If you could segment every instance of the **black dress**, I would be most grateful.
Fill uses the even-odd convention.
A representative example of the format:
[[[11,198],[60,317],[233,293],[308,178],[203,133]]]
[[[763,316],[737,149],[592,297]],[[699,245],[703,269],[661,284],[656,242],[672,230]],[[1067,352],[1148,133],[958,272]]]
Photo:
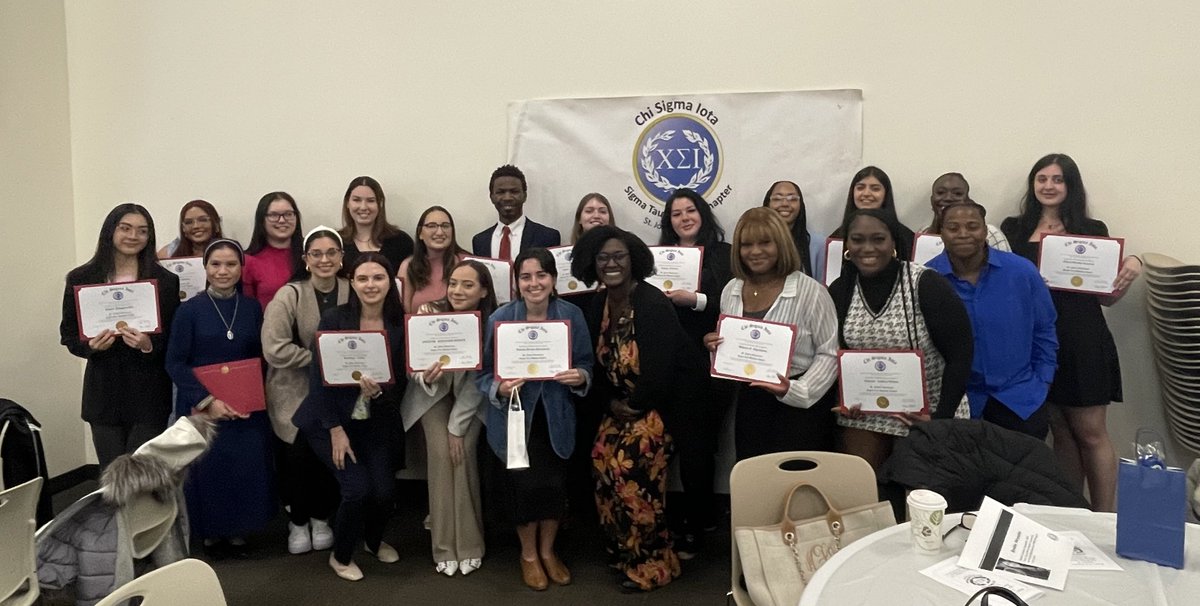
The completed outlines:
[[[381,248],[378,252],[384,256],[392,264],[393,278],[399,269],[401,263],[414,253],[414,241],[408,234],[400,230],[397,233],[383,240],[380,244]],[[347,271],[361,253],[352,237],[344,242],[344,255],[343,264]]]
[[[1113,337],[1108,327],[1097,295],[1056,290],[1050,290],[1057,315],[1056,330],[1059,343],[1058,354],[1058,368],[1047,398],[1049,402],[1067,406],[1088,406],[1105,405],[1113,401],[1123,401],[1122,386],[1118,354]],[[1001,227],[1014,252],[1037,264],[1041,243],[1029,242],[1030,233],[1023,233],[1015,216],[1004,220]],[[1104,223],[1097,220],[1088,220],[1079,235],[1108,237],[1108,230]]]

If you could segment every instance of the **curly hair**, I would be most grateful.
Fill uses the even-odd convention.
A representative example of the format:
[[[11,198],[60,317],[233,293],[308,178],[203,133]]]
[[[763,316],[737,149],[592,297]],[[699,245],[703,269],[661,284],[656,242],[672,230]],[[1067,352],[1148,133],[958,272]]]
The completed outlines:
[[[609,240],[615,239],[623,243],[629,251],[631,275],[632,281],[641,281],[655,273],[655,269],[653,256],[646,244],[633,234],[613,226],[599,226],[586,232],[572,250],[571,274],[590,286],[598,281],[596,262],[596,256]]]

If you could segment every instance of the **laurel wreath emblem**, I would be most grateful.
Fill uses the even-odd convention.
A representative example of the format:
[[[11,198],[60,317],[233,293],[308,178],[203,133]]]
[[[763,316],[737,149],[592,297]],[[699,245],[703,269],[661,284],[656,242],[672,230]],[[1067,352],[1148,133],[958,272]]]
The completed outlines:
[[[652,136],[641,148],[640,163],[647,181],[664,190],[670,191],[683,188],[694,189],[710,180],[714,165],[715,157],[710,148],[709,142],[698,133],[685,129],[681,132],[687,141],[698,145],[704,154],[704,166],[694,173],[688,182],[677,185],[672,183],[658,172],[650,155],[658,148],[658,143],[672,140],[676,133],[676,130],[666,130]]]

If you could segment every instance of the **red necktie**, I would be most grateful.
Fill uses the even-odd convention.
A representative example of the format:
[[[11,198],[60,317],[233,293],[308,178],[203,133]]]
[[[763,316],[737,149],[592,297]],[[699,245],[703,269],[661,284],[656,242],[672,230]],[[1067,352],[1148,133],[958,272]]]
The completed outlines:
[[[499,259],[512,261],[511,248],[511,237],[510,239],[511,229],[507,226],[503,226],[501,239],[499,249]]]

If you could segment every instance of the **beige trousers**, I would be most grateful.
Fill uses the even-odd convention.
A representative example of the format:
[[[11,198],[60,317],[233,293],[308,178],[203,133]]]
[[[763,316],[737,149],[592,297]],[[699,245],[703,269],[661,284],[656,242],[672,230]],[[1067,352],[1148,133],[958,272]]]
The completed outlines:
[[[463,439],[463,461],[458,465],[452,464],[449,454],[449,433],[447,427],[453,398],[443,398],[421,417],[420,422],[425,438],[427,450],[427,472],[433,559],[437,562],[482,558],[485,550],[482,528],[482,517],[476,449],[482,424],[478,419],[473,419]]]

